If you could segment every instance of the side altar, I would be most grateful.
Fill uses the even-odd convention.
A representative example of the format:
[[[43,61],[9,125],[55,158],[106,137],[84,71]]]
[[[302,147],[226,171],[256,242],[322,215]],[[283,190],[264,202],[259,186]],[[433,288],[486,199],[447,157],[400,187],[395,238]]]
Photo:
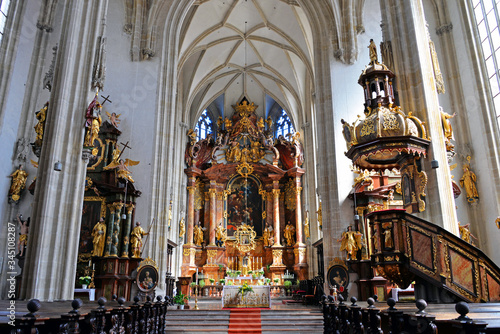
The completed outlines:
[[[194,130],[188,130],[188,140],[185,155],[188,194],[186,228],[181,228],[180,237],[184,239],[181,274],[183,293],[187,292],[188,286],[185,282],[192,281],[197,270],[202,273],[205,280],[213,280],[218,282],[226,277],[227,271],[239,271],[242,276],[253,275],[263,270],[265,278],[283,282],[286,270],[299,279],[308,279],[308,269],[304,234],[308,235],[308,225],[304,226],[301,193],[301,179],[305,172],[302,166],[304,159],[300,133],[289,134],[287,139],[282,136],[275,138],[271,119],[265,120],[256,113],[257,106],[243,98],[240,104],[233,106],[235,111],[231,117],[219,118],[216,129],[204,139],[197,140]]]
[[[240,292],[241,288],[237,286],[224,286],[223,291],[222,306],[226,308],[250,308],[254,307],[265,308],[270,308],[271,304],[270,291],[270,286],[260,286],[248,286],[253,291],[244,292]]]

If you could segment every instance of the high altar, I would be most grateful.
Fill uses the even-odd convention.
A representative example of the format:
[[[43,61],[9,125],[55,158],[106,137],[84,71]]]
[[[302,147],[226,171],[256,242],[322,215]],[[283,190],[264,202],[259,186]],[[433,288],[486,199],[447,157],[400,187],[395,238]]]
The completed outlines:
[[[282,280],[285,271],[294,272],[297,279],[307,279],[308,267],[306,260],[306,246],[304,242],[301,197],[301,178],[305,171],[301,166],[303,162],[303,149],[298,133],[284,137],[274,138],[271,128],[272,122],[257,116],[255,112],[257,106],[243,98],[241,103],[233,107],[235,111],[230,119],[219,117],[216,132],[197,142],[193,129],[188,131],[189,140],[185,153],[188,197],[187,210],[187,224],[181,273],[184,290],[198,268],[205,278],[212,278],[217,281],[224,278],[228,269],[246,275],[251,271],[264,270],[266,278]]]

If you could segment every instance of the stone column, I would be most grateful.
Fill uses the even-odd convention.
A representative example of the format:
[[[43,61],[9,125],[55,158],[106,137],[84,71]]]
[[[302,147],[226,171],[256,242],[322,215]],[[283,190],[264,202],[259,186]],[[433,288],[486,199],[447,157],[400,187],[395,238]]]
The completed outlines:
[[[437,92],[429,49],[429,43],[424,12],[421,0],[410,0],[402,2],[395,0],[380,0],[384,40],[392,43],[392,50],[399,50],[393,53],[394,61],[394,72],[400,78],[399,93],[402,109],[411,111],[426,123],[428,134],[432,141],[429,147],[428,156],[422,167],[427,172],[428,180],[426,201],[428,206],[425,211],[417,215],[443,227],[454,234],[458,234],[458,227],[450,172],[448,168],[431,169],[430,160],[438,160],[442,166],[446,165],[447,159],[446,148],[444,144]]]
[[[91,90],[91,76],[97,39],[102,25],[102,20],[108,1],[83,1],[67,0],[60,5],[63,7],[61,36],[54,73],[54,84],[50,95],[51,106],[47,116],[43,143],[33,203],[32,222],[20,296],[21,300],[35,298],[43,301],[64,300],[73,299],[77,260],[87,161],[89,157],[89,152],[83,152],[84,126],[85,111],[95,93]],[[56,161],[61,161],[63,167],[62,171],[55,171],[53,167]]]

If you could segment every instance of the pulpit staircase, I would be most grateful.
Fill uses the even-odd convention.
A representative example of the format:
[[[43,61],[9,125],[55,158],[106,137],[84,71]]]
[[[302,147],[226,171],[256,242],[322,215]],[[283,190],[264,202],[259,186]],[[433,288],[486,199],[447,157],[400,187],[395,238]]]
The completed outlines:
[[[500,268],[494,263],[479,249],[440,227],[436,225],[407,213],[403,210],[384,210],[374,212],[366,216],[369,222],[372,244],[371,264],[381,276],[405,288],[415,281],[415,297],[430,302],[438,302],[442,303],[459,301],[474,302],[500,302]]]

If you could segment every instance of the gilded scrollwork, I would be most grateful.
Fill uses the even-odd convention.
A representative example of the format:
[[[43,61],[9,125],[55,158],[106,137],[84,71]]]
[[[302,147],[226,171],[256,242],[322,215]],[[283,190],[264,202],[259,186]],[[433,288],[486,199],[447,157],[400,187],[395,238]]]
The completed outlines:
[[[249,252],[256,248],[256,242],[255,240],[256,236],[256,232],[251,225],[243,224],[238,226],[236,231],[234,235],[235,235],[236,241],[235,246],[240,252],[245,253]]]
[[[288,210],[295,210],[296,206],[296,188],[295,183],[293,179],[291,179],[286,183],[285,188],[285,204]]]

